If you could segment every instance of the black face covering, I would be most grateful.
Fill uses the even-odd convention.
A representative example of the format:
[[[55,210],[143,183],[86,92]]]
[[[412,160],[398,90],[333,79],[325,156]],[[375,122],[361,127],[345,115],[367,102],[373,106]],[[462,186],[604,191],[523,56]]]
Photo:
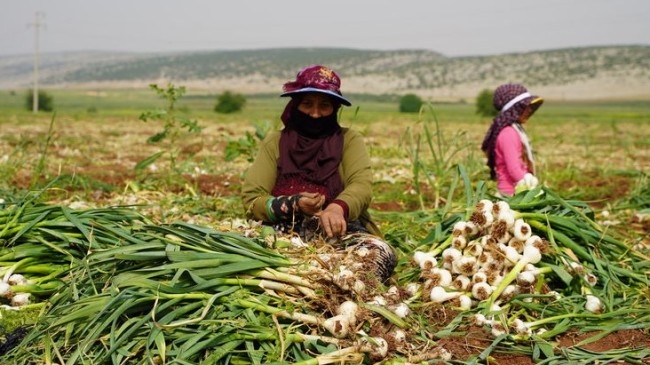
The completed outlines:
[[[292,112],[288,126],[296,131],[301,135],[310,138],[318,138],[328,136],[340,129],[340,127],[337,121],[336,111],[326,117],[314,118],[307,114],[300,111],[296,108]]]

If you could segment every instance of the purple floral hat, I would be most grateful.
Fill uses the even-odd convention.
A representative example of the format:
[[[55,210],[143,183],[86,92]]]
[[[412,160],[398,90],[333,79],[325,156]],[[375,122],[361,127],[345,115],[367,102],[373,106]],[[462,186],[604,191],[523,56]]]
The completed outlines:
[[[520,84],[505,84],[498,86],[494,93],[493,100],[494,107],[501,113],[505,113],[507,111],[512,109],[517,116],[527,107],[531,107],[531,113],[534,113],[543,103],[543,98],[530,94],[524,86]]]
[[[343,105],[351,106],[351,102],[342,96],[340,89],[341,81],[337,73],[327,67],[320,65],[310,65],[297,73],[296,80],[285,83],[283,86],[284,93],[280,95],[281,97],[290,96],[301,93],[314,92],[323,93],[332,96]]]

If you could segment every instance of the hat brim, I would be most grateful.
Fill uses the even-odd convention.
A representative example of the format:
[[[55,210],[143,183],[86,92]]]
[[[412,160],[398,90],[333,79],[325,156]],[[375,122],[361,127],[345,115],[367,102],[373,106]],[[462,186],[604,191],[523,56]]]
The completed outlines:
[[[531,96],[531,99],[527,101],[527,106],[531,111],[531,115],[535,113],[540,106],[544,103],[544,99],[541,97],[535,96]]]
[[[351,102],[342,96],[332,91],[315,88],[311,87],[306,87],[308,88],[304,88],[283,93],[279,97],[295,96],[293,95],[305,93],[314,92],[325,94],[333,97],[337,100],[342,104],[348,106],[352,106]]]

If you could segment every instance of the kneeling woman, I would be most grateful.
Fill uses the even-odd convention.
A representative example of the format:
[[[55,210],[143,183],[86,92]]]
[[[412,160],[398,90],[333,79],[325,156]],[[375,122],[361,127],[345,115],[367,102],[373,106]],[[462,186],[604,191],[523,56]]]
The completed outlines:
[[[295,80],[284,84],[282,97],[291,97],[281,116],[284,127],[281,131],[271,132],[262,143],[256,159],[246,172],[242,192],[247,217],[280,227],[286,231],[295,231],[304,236],[312,223],[316,223],[318,230],[327,238],[339,238],[351,234],[372,235],[375,239],[367,240],[377,247],[379,256],[384,257],[378,273],[383,282],[389,277],[396,264],[395,254],[390,246],[378,238],[382,235],[371,219],[368,210],[372,195],[372,174],[369,157],[362,135],[355,131],[339,126],[337,118],[341,105],[352,105],[340,92],[340,79],[334,71],[324,66],[312,65],[300,71]]]

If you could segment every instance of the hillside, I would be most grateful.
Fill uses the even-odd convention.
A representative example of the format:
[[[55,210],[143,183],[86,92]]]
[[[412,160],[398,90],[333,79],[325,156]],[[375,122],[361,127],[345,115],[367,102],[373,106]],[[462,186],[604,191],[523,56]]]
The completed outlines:
[[[69,87],[113,88],[118,87],[141,88],[152,82],[163,83],[170,81],[193,89],[217,92],[227,89],[244,93],[278,93],[281,84],[292,78],[300,67],[314,63],[326,64],[338,71],[343,76],[343,91],[349,93],[388,94],[401,94],[413,92],[424,97],[450,99],[474,97],[481,89],[490,88],[505,82],[521,82],[537,93],[556,99],[590,99],[611,98],[650,99],[650,46],[611,46],[579,48],[473,57],[448,57],[432,51],[420,50],[401,50],[389,51],[319,48],[274,49],[147,54],[133,53],[85,52],[48,54],[41,55],[40,68],[41,85],[52,88]],[[0,89],[16,89],[29,88],[32,81],[32,56],[0,56]]]

